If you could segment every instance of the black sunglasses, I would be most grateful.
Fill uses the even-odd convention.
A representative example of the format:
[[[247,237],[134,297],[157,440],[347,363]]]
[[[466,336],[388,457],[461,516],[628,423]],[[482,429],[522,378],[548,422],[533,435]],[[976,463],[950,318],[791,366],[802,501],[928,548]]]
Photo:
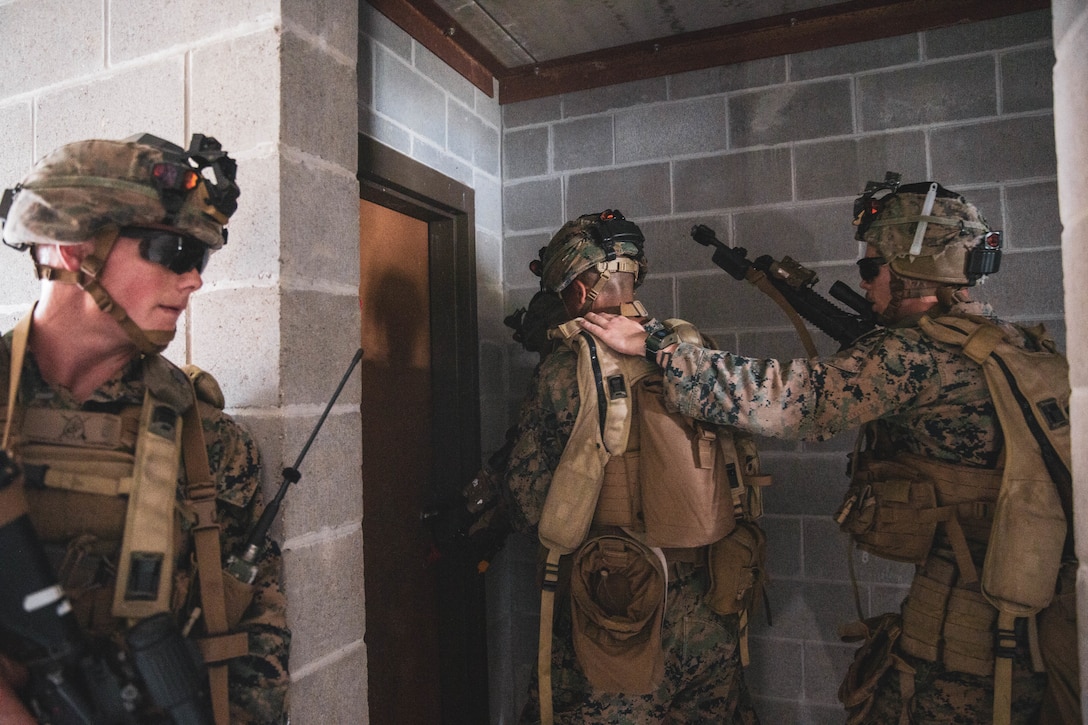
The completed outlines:
[[[139,251],[142,258],[165,267],[175,274],[182,275],[194,269],[201,273],[206,265],[211,252],[210,248],[201,241],[178,232],[140,227],[126,227],[121,229],[120,236],[139,240]]]
[[[881,256],[876,256],[872,257],[865,257],[858,259],[856,263],[862,280],[868,283],[872,282],[879,274],[883,266],[887,264],[887,260]]]

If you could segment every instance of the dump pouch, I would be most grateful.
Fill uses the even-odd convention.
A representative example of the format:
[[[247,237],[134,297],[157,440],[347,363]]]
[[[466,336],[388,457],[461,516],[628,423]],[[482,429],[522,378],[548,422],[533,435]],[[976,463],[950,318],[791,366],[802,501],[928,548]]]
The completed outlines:
[[[606,535],[589,539],[574,556],[571,589],[573,640],[576,654],[585,675],[596,691],[646,694],[654,691],[664,678],[664,653],[661,640],[666,591],[664,559],[641,542],[626,536]]]

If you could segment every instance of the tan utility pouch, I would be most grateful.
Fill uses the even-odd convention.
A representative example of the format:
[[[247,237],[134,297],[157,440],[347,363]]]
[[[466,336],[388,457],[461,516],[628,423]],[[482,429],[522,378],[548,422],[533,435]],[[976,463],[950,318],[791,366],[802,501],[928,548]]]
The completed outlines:
[[[712,610],[723,615],[730,615],[749,610],[754,602],[760,598],[765,579],[766,535],[755,522],[737,521],[734,531],[708,547],[708,567],[710,584],[705,601]]]
[[[911,467],[891,461],[876,460],[869,452],[855,453],[853,478],[845,499],[836,516],[842,531],[852,535],[860,547],[878,556],[898,561],[917,563],[924,561],[931,547],[938,520],[931,512],[937,509],[937,497],[933,483],[923,480]]]
[[[643,520],[640,481],[640,450],[630,450],[620,455],[612,456],[605,466],[603,482],[593,520],[594,525],[606,527],[618,527],[637,532],[645,532],[645,524]]]
[[[966,589],[954,588],[950,595],[943,633],[944,645],[943,662],[948,669],[986,677],[994,674],[994,638],[998,612],[981,593]]]
[[[255,592],[254,586],[240,581],[235,577],[224,571],[222,575],[224,586],[224,596],[228,629],[232,631],[238,625],[253,599]]]
[[[734,512],[729,477],[731,468],[735,477],[741,475],[732,438],[727,429],[708,426],[665,409],[661,378],[654,376],[634,386],[640,445],[639,473],[641,485],[641,498],[647,541],[653,546],[682,548],[704,546],[719,540],[734,528]]]
[[[901,648],[903,652],[930,662],[942,662],[947,669],[982,676],[992,676],[994,669],[994,639],[998,612],[979,591],[956,585],[957,571],[953,562],[932,555],[920,568],[912,583],[910,593],[903,603]]]
[[[933,556],[917,572],[911,584],[910,592],[902,605],[902,634],[900,645],[904,652],[928,661],[937,661],[941,653],[944,618],[956,573],[955,564]]]

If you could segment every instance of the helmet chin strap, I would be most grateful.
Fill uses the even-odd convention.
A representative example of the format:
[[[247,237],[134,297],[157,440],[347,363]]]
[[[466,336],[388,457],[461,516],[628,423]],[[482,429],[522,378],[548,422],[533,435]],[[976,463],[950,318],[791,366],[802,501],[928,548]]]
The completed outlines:
[[[35,266],[39,278],[78,286],[90,295],[100,309],[111,316],[143,354],[156,354],[165,350],[175,335],[175,330],[145,330],[139,327],[111,297],[98,281],[98,276],[119,236],[119,228],[114,225],[108,225],[96,233],[94,239],[94,251],[83,258],[79,271],[65,270],[40,264],[35,259]]]

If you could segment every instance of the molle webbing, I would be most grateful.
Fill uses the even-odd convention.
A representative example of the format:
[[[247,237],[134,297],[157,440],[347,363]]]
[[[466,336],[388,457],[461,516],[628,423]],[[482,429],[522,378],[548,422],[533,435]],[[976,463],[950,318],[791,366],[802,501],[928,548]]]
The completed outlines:
[[[902,635],[900,643],[904,652],[930,662],[941,661],[948,669],[983,676],[991,676],[994,670],[994,631],[998,613],[978,590],[977,585],[967,586],[957,578],[957,567],[952,561],[932,555],[919,570],[912,582],[910,592],[902,607]]]
[[[868,450],[854,453],[851,487],[837,517],[842,530],[852,535],[860,547],[884,558],[920,564],[930,552],[940,523],[966,577],[976,570],[972,549],[981,551],[987,542],[994,506],[1002,480],[1002,471],[945,463],[909,454],[901,454],[890,460],[881,460]]]
[[[119,415],[79,411],[30,408],[24,411],[22,424],[17,433],[19,456],[28,486],[35,489],[128,498],[113,604],[113,616],[134,619],[169,611],[174,561],[177,475],[181,446],[181,419],[177,412],[147,391],[143,406],[127,408]],[[132,421],[138,419],[135,427],[144,434],[132,436]],[[43,510],[42,514],[50,521],[54,512]],[[68,506],[67,516],[80,513]],[[46,530],[53,528],[46,520]]]

